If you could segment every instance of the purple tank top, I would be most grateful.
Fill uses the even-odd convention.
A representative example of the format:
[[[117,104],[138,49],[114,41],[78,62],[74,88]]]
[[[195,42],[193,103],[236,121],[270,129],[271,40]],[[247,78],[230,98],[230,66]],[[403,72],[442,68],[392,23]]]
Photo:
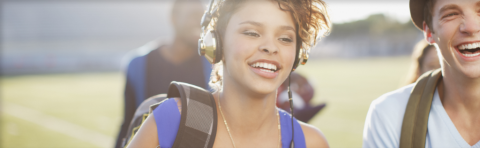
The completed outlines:
[[[180,122],[181,116],[177,106],[176,100],[172,99],[168,99],[158,106],[153,112],[157,128],[158,138],[161,147],[165,148],[166,147],[172,147],[176,137]],[[281,128],[281,136],[282,148],[288,148],[290,144],[292,138],[291,119],[291,115],[283,110],[279,109],[280,120]],[[305,139],[302,128],[295,118],[294,123],[295,128],[294,129],[295,134],[294,137],[295,148],[305,148],[306,146]]]

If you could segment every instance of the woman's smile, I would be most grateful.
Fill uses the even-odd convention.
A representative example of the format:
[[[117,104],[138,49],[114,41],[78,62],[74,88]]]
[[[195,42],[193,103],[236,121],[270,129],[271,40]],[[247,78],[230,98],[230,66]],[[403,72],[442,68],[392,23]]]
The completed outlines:
[[[272,79],[277,77],[281,68],[281,67],[278,63],[278,62],[262,59],[261,60],[257,60],[249,64],[251,70],[256,74],[260,76],[268,79]]]

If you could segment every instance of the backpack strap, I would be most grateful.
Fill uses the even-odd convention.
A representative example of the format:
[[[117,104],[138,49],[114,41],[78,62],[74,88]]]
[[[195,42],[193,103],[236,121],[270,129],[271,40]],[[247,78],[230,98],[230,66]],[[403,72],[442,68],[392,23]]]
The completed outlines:
[[[197,86],[185,83],[173,81],[170,85],[168,91],[167,98],[171,98],[178,97],[181,99],[181,118],[179,128],[174,142],[173,147],[178,148],[203,147],[206,148],[212,148],[215,140],[217,125],[217,114],[215,101],[211,93]]]
[[[425,73],[418,79],[416,84],[413,89],[408,102],[406,108],[402,125],[400,141],[400,148],[421,148],[425,147],[426,136],[427,132],[429,112],[430,112],[432,102],[434,93],[437,85],[442,76],[441,69],[437,69]]]

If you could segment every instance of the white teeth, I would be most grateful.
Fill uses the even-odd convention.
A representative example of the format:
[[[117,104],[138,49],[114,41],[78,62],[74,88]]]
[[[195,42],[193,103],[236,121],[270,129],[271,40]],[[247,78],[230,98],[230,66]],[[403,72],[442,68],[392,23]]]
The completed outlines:
[[[261,70],[272,72],[277,70],[277,66],[273,64],[261,62],[257,62],[251,65],[253,67],[256,67],[265,68]],[[269,69],[270,70],[265,70],[265,69]]]
[[[469,44],[465,44],[458,46],[459,50],[471,49],[480,48],[480,43],[471,43]]]
[[[465,56],[468,57],[472,57],[480,55],[480,52],[476,52],[476,53],[471,54],[461,53]]]
[[[273,71],[264,69],[259,69],[262,71],[266,72],[273,73]]]

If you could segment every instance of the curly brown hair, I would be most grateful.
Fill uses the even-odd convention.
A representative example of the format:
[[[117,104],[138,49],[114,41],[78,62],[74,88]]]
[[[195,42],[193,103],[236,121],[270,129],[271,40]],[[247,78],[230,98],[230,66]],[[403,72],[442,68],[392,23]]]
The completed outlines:
[[[284,11],[289,11],[294,21],[297,38],[296,52],[298,55],[298,50],[303,49],[308,52],[317,42],[320,37],[323,37],[329,34],[331,29],[331,24],[329,16],[326,9],[326,3],[321,0],[270,0],[278,3],[280,9]],[[224,38],[224,34],[229,21],[232,15],[240,8],[241,8],[243,3],[250,0],[218,0],[214,5],[212,16],[212,20],[207,29],[215,29],[220,37],[220,41]],[[222,74],[219,73],[222,62],[215,64],[212,74],[210,85],[218,90],[221,85],[222,78]]]
[[[331,29],[331,24],[329,16],[326,9],[326,5],[324,1],[320,0],[270,0],[278,2],[280,10],[291,12],[292,17],[295,21],[295,26],[297,31],[297,35],[301,44],[300,48],[304,48],[308,50],[314,45],[316,44],[319,37],[323,37],[329,34]],[[212,15],[212,22],[210,23],[210,27],[218,31],[222,39],[229,20],[234,13],[241,7],[244,2],[249,0],[219,0],[215,5],[215,11]]]

